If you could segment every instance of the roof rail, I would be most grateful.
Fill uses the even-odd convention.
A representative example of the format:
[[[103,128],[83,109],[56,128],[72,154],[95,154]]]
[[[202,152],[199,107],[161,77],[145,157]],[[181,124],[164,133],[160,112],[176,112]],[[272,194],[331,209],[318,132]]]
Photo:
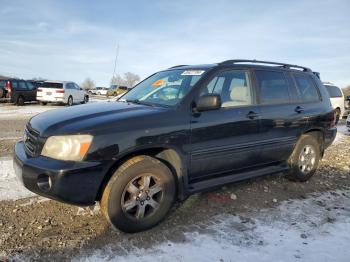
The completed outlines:
[[[168,69],[170,69],[184,66],[188,66],[186,65],[175,65],[177,66],[173,66]]]
[[[227,60],[217,64],[222,65],[229,65],[239,63],[250,63],[265,64],[276,65],[280,66],[284,68],[298,68],[303,69],[303,71],[311,72],[313,71],[309,68],[301,66],[289,64],[284,63],[272,62],[268,61],[252,60],[239,59],[235,60]]]

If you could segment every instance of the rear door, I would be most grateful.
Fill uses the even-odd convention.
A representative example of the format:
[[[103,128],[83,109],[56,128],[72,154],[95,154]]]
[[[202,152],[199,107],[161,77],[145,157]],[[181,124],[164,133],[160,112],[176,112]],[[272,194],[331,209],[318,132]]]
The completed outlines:
[[[28,92],[26,97],[25,98],[26,101],[35,101],[36,99],[37,88],[30,82],[26,81],[27,88]]]
[[[255,70],[255,78],[259,93],[258,100],[261,116],[260,142],[262,147],[261,164],[271,164],[286,160],[290,155],[298,138],[307,124],[307,117],[298,98],[297,91],[288,73],[280,70]]]
[[[216,110],[206,111],[193,115],[191,122],[191,142],[192,146],[191,153],[190,176],[191,183],[210,177],[215,178],[221,174],[226,173],[230,175],[234,174],[238,170],[243,170],[255,165],[258,161],[260,150],[256,145],[259,140],[259,110],[255,101],[255,93],[251,81],[251,73],[247,70],[225,70],[215,75],[208,83],[204,85],[199,96],[211,93],[220,94],[222,101],[222,107]]]
[[[30,96],[31,92],[31,89],[30,91],[28,86],[27,86],[25,81],[23,80],[19,80],[18,82],[18,86],[16,90],[16,101],[20,95],[21,96],[23,97],[26,102]]]

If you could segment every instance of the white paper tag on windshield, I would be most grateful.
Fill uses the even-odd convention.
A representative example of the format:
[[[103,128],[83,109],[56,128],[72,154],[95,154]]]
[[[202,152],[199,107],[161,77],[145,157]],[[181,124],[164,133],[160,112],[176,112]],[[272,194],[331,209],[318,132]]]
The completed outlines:
[[[201,75],[206,71],[202,70],[188,70],[184,71],[181,75],[191,75],[189,76],[194,75],[194,76],[197,75]]]

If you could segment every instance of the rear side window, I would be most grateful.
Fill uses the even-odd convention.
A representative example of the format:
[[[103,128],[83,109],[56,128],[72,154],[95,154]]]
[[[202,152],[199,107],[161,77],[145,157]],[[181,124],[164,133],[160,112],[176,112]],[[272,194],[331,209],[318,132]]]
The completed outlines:
[[[298,74],[294,74],[294,78],[302,100],[304,102],[315,102],[320,101],[320,98],[319,93],[313,81],[309,76],[305,75]]]
[[[341,97],[343,96],[342,93],[339,88],[335,86],[325,85],[326,88],[331,98]]]
[[[19,89],[22,90],[26,90],[27,88],[26,83],[23,81],[19,81]]]
[[[42,87],[47,88],[54,88],[59,89],[63,88],[63,84],[61,83],[48,82],[44,82],[42,85]]]
[[[259,70],[255,71],[260,93],[260,104],[275,104],[288,103],[290,102],[289,87],[288,82],[284,75],[284,73],[280,72],[269,71]]]

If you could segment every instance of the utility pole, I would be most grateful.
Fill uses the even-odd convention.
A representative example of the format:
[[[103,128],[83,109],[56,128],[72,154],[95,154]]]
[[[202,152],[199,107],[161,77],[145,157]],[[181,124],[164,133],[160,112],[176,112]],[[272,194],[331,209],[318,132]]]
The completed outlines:
[[[112,78],[112,80],[114,76],[115,77],[117,62],[117,61],[119,54],[119,41],[117,42],[116,53],[114,65],[114,68]]]

